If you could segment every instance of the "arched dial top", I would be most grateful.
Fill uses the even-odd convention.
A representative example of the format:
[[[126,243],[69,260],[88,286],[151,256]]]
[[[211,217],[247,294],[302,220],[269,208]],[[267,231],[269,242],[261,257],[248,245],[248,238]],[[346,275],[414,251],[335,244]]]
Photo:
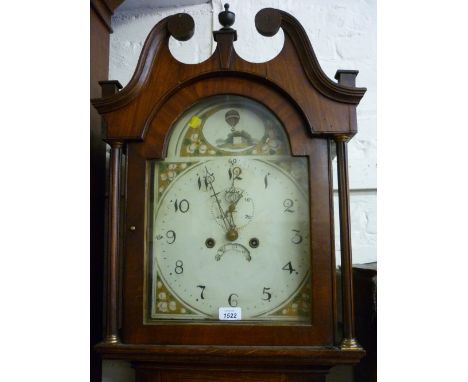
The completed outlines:
[[[259,103],[246,97],[223,95],[204,99],[187,110],[174,124],[168,146],[168,154],[165,160],[151,161],[151,188],[149,199],[151,222],[146,269],[148,281],[146,287],[147,324],[156,323],[162,320],[197,320],[219,322],[219,310],[227,308],[239,308],[242,322],[282,323],[304,323],[310,319],[310,242],[307,159],[303,157],[292,157],[284,128],[274,114]]]
[[[197,103],[182,115],[174,126],[171,138],[168,145],[167,158],[188,157],[199,157],[241,155],[290,155],[289,143],[283,127],[277,117],[262,104],[249,98],[233,95],[220,95],[207,98]]]

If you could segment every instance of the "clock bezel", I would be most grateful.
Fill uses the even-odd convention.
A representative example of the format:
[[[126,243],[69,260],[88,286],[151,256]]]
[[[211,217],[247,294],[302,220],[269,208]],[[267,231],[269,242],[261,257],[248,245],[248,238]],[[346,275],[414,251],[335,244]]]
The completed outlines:
[[[122,320],[122,342],[136,344],[217,345],[333,345],[336,319],[334,271],[335,267],[333,241],[333,216],[330,141],[327,137],[312,137],[310,127],[301,110],[279,88],[244,77],[201,77],[182,86],[164,100],[154,105],[146,126],[143,142],[132,142],[127,144],[127,179],[125,231]],[[168,141],[174,122],[190,107],[204,98],[224,94],[232,94],[250,98],[264,105],[278,118],[285,128],[293,156],[306,156],[309,163],[309,181],[311,256],[312,291],[311,296],[311,325],[263,324],[259,325],[171,322],[144,324],[144,265],[146,241],[147,197],[148,187],[147,160],[162,159],[166,156]],[[139,227],[133,231],[128,227]]]

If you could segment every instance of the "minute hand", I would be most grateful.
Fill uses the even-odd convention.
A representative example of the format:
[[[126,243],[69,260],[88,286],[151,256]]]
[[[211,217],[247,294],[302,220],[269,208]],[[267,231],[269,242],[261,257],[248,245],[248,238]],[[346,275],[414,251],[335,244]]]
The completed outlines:
[[[209,172],[206,166],[205,165],[207,183],[209,184],[211,189],[213,193],[212,198],[214,195],[222,219],[226,230],[227,232],[231,228],[231,224],[227,221],[227,218],[221,206],[218,196],[219,193],[216,193],[214,189],[213,184],[214,179],[208,182],[209,177],[213,178],[212,177],[212,176]]]

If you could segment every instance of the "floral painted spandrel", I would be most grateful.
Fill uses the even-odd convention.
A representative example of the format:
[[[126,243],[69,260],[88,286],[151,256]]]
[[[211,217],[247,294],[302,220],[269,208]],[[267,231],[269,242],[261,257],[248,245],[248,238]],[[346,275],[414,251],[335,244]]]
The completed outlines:
[[[187,307],[179,301],[179,299],[174,296],[165,285],[163,281],[158,278],[156,282],[155,291],[155,314],[163,318],[164,316],[181,315],[193,315],[194,313]]]
[[[196,162],[190,162],[174,163],[161,161],[159,162],[158,181],[158,199],[160,199],[162,195],[169,185],[180,173],[184,171]]]

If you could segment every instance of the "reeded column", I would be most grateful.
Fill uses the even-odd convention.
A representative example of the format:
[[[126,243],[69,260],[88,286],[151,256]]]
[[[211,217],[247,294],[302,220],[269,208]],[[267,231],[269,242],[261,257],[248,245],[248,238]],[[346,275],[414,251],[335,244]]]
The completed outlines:
[[[107,288],[106,303],[107,307],[106,316],[106,333],[104,342],[109,343],[116,343],[120,342],[118,335],[118,282],[119,268],[118,270],[119,244],[120,196],[121,161],[123,142],[111,142],[110,165],[109,210],[108,248],[107,265]]]
[[[353,290],[352,263],[351,231],[350,226],[350,213],[348,169],[347,143],[350,137],[346,135],[340,135],[335,137],[337,156],[338,184],[339,200],[340,233],[341,249],[342,288],[343,322],[343,339],[340,345],[341,350],[363,350],[357,341],[355,337],[354,311]]]

